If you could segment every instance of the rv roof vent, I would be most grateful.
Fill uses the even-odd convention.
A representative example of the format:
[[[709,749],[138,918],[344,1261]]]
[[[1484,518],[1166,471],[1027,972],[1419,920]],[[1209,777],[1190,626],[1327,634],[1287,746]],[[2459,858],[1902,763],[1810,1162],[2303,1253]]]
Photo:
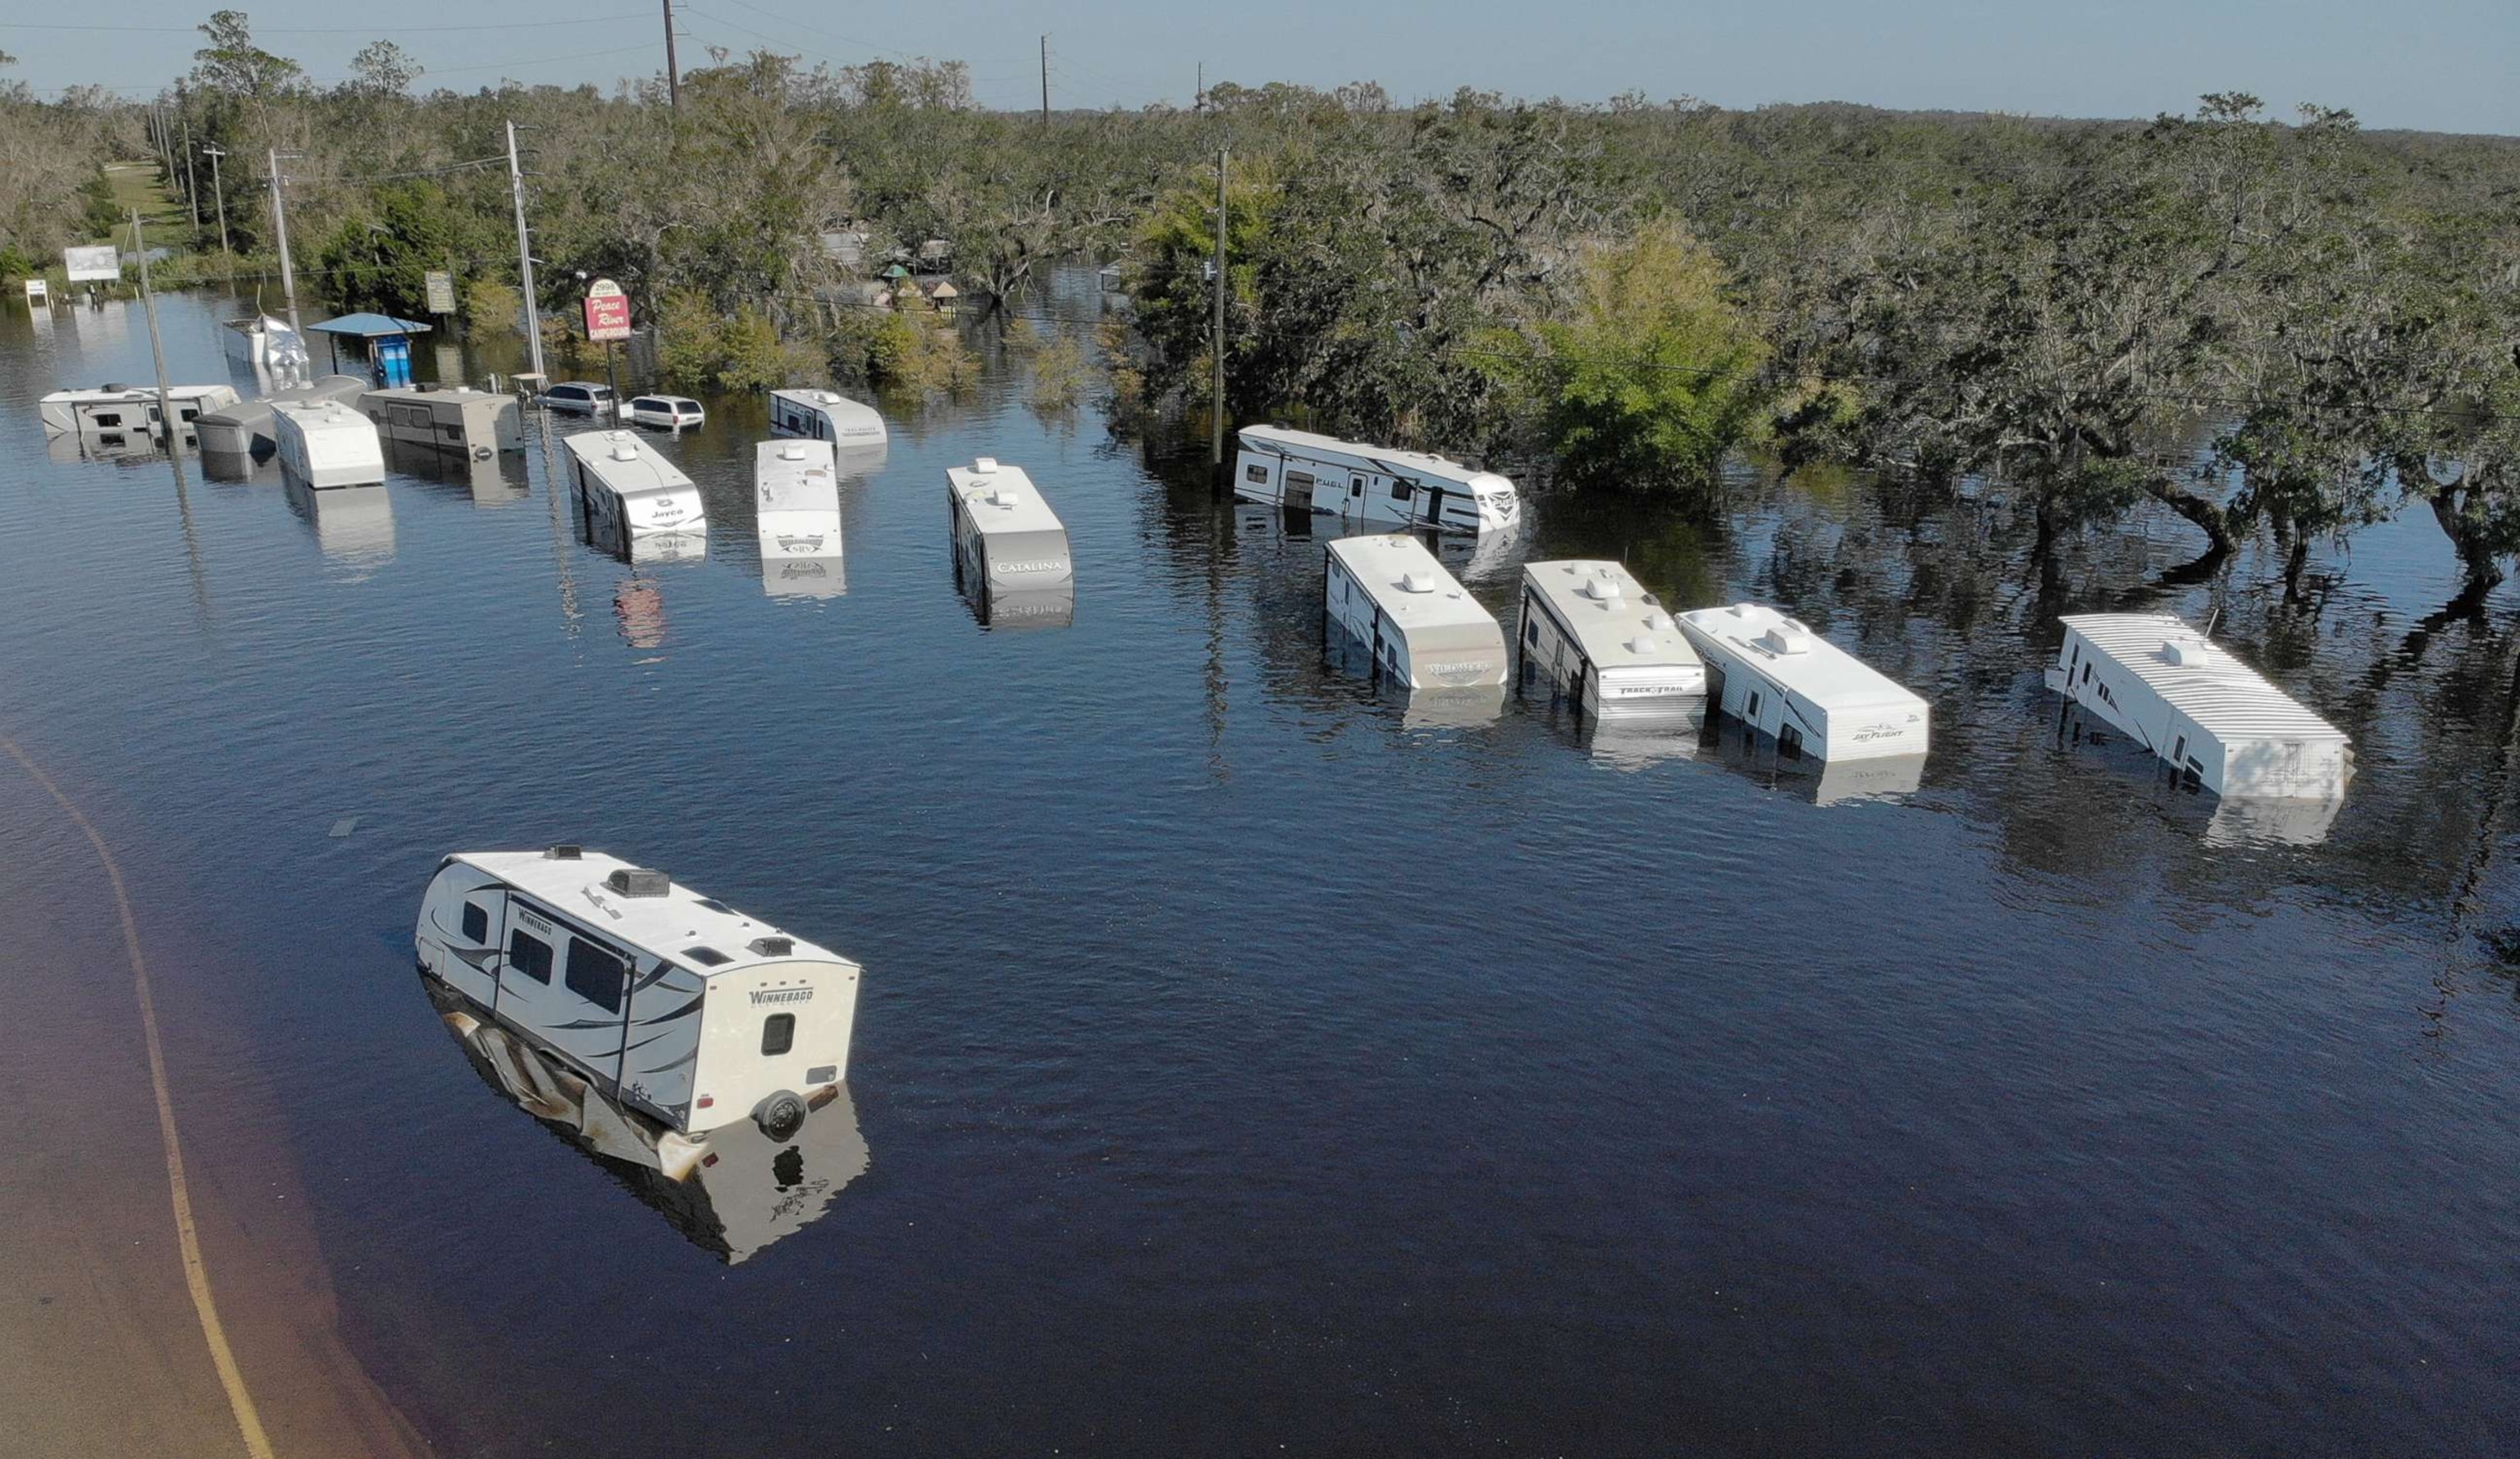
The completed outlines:
[[[1611,602],[1617,600],[1621,594],[1620,584],[1605,574],[1586,580],[1583,590],[1586,596],[1598,601]]]
[[[1012,488],[1000,487],[993,490],[990,494],[989,501],[1002,508],[1011,508],[1020,503],[1021,497],[1019,492]]]
[[[581,859],[583,854],[582,846],[574,844],[559,844],[551,847],[546,854],[548,859],[572,861]]]
[[[1728,607],[1725,611],[1732,616],[1737,618],[1746,618],[1750,616],[1750,605],[1745,603],[1737,603]]]
[[[2205,664],[2208,658],[2208,647],[2200,641],[2184,641],[2170,639],[2163,642],[2161,656],[2164,661],[2172,665],[2194,666]]]
[[[1658,611],[1650,611],[1644,615],[1643,626],[1650,632],[1667,632],[1673,627],[1672,621],[1668,615]]]
[[[995,458],[985,457],[980,457],[975,460],[971,469],[976,474],[986,475],[994,473],[998,467],[998,463]]]
[[[1400,585],[1405,592],[1416,594],[1431,593],[1435,587],[1433,579],[1427,575],[1416,572],[1410,572],[1405,575]]]
[[[110,382],[103,386],[103,389],[109,392],[125,392],[131,389],[129,385],[119,382]]]
[[[634,443],[624,441],[616,443],[611,450],[611,458],[618,462],[637,461],[639,453]]]
[[[671,884],[667,874],[659,870],[640,868],[622,868],[612,871],[607,879],[607,886],[625,897],[644,898],[665,897],[669,892]]]
[[[711,947],[703,945],[696,945],[683,950],[682,955],[689,960],[710,967],[722,966],[733,960],[729,955]]]
[[[790,938],[780,936],[767,936],[753,940],[748,946],[753,952],[766,957],[781,957],[792,955],[794,951],[794,941]]]
[[[1763,646],[1779,655],[1791,655],[1807,652],[1810,647],[1809,632],[1791,619],[1783,619],[1762,636],[1760,641]]]
[[[1641,635],[1628,642],[1627,646],[1631,652],[1642,655],[1651,652],[1656,646],[1654,640],[1648,636]]]
[[[802,444],[791,443],[782,447],[780,454],[782,460],[792,462],[802,462],[807,455]]]
[[[835,393],[829,391],[819,391],[816,395],[818,402],[826,405],[836,403],[842,398]]]

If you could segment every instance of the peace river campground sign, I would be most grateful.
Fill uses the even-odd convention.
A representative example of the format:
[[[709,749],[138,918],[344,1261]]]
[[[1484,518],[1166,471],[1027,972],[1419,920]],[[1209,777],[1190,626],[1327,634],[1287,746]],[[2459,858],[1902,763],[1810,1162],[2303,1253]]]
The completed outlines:
[[[598,279],[590,285],[584,302],[584,315],[587,338],[591,341],[606,342],[627,339],[632,335],[630,302],[619,286],[609,279]]]

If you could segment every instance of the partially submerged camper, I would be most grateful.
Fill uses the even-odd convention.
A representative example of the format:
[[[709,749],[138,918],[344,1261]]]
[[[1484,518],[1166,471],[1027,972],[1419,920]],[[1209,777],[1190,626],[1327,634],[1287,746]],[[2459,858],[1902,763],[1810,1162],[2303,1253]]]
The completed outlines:
[[[861,969],[850,960],[619,858],[560,845],[546,851],[464,853],[444,858],[426,894],[415,933],[419,969],[621,1105],[652,1119],[688,1141],[747,1119],[773,1139],[788,1138],[845,1079]]]
[[[269,457],[278,447],[272,409],[279,404],[354,403],[368,385],[356,376],[333,375],[318,379],[309,384],[277,390],[264,399],[239,402],[199,416],[194,422],[202,451],[209,455]]]
[[[318,490],[382,483],[385,475],[382,447],[374,422],[338,401],[306,402],[273,402],[273,425],[277,455],[286,473],[307,487]]]
[[[881,416],[872,407],[828,390],[775,389],[769,392],[771,425],[777,433],[826,441],[844,449],[887,444],[889,436]]]
[[[48,434],[130,437],[165,434],[157,388],[111,383],[97,388],[56,390],[39,399],[39,417]],[[225,384],[168,386],[167,400],[184,431],[177,437],[182,444],[192,444],[190,428],[199,416],[237,404],[240,397],[234,388]]]
[[[1518,493],[1509,478],[1430,454],[1398,450],[1272,425],[1248,426],[1240,430],[1234,481],[1237,494],[1249,500],[1336,514],[1357,521],[1429,527],[1440,530],[1484,533],[1511,527],[1520,517]]]
[[[756,525],[765,593],[775,597],[835,597],[845,592],[844,546],[834,448],[820,440],[762,441],[756,445]]]
[[[706,523],[703,503],[694,482],[636,432],[628,429],[607,429],[571,435],[563,440],[570,457],[572,488],[583,506],[588,541],[619,555],[639,560],[636,549],[643,539],[705,537]],[[674,551],[649,554],[677,558],[691,553]]]
[[[1462,588],[1417,538],[1402,533],[1341,539],[1327,544],[1325,617],[1369,649],[1376,674],[1409,688],[1458,688],[1505,685],[1508,674],[1506,645],[1499,622]]]
[[[1676,716],[1702,711],[1708,677],[1701,657],[1660,603],[1617,561],[1558,560],[1528,563],[1524,569],[1521,604],[1521,687],[1543,683],[1585,717]]]
[[[1741,603],[1682,613],[1677,620],[1707,665],[1711,696],[1723,713],[1777,740],[1780,754],[1833,760],[1925,754],[1929,748],[1929,708],[1923,700],[1773,606]]]
[[[463,387],[443,388],[428,384],[364,391],[357,407],[372,420],[386,443],[416,446],[473,457],[524,450],[519,407],[514,397]]]
[[[1069,543],[1064,525],[1021,468],[983,456],[970,466],[948,468],[949,510],[957,582],[972,597],[984,623],[993,622],[999,606],[1051,607],[1061,595],[1072,599],[1073,582]],[[1030,611],[1024,616],[1038,618],[1045,614]]]
[[[396,553],[397,539],[389,493],[382,484],[354,485],[318,490],[284,472],[283,489],[292,510],[312,527],[323,555],[334,563],[360,569],[374,568],[391,561]]]
[[[2101,718],[2201,787],[2222,796],[2328,801],[2340,798],[2354,767],[2347,736],[2182,620],[2166,613],[2067,615],[2057,663],[2045,674],[2048,686]]]

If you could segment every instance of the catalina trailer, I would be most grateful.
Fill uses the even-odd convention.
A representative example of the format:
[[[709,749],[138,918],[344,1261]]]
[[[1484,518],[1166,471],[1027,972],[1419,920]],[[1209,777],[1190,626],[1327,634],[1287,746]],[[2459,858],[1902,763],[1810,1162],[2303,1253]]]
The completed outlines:
[[[418,385],[365,391],[358,407],[375,424],[388,443],[424,447],[476,458],[524,450],[519,408],[514,397],[468,388]]]
[[[1751,602],[1683,613],[1677,621],[1708,666],[1711,694],[1722,712],[1776,739],[1780,753],[1831,760],[1922,755],[1929,749],[1929,717],[1926,702],[1777,609]]]
[[[1520,520],[1519,497],[1510,479],[1436,456],[1340,440],[1313,433],[1272,425],[1244,427],[1239,433],[1234,484],[1238,496],[1290,508],[1333,513],[1361,523],[1386,523],[1480,534],[1509,528]]]
[[[276,453],[286,473],[312,490],[382,483],[385,475],[382,447],[374,422],[334,399],[320,402],[273,402],[273,425]]]
[[[1416,536],[1393,534],[1339,539],[1327,544],[1325,617],[1369,649],[1376,673],[1412,689],[1504,685],[1508,674],[1504,635],[1496,619],[1465,591]]]
[[[1021,608],[1020,616],[1030,619],[1059,618],[1053,610],[1061,598],[1072,602],[1073,581],[1069,543],[1064,525],[1021,468],[983,456],[970,466],[948,468],[949,519],[958,586],[970,595],[984,624],[994,621],[1001,607]]]
[[[777,433],[826,441],[843,449],[889,444],[887,430],[881,417],[872,407],[828,390],[779,389],[770,392],[770,420]]]
[[[2048,686],[2103,719],[2200,786],[2220,796],[2324,801],[2340,799],[2354,767],[2349,738],[2182,620],[2168,614],[2093,614],[2066,616],[2058,662],[2045,674]]]
[[[1521,687],[1545,678],[1553,697],[1562,697],[1581,715],[1596,719],[1654,715],[1674,717],[1702,713],[1707,678],[1703,660],[1659,602],[1621,564],[1608,561],[1563,560],[1528,563],[1524,569],[1521,604]]]
[[[592,1083],[600,1092],[688,1137],[749,1119],[774,1140],[792,1137],[814,1103],[845,1080],[860,974],[856,963],[617,858],[561,845],[545,852],[462,853],[443,859],[427,892],[415,933],[419,969]]]
[[[703,536],[707,527],[702,501],[694,482],[636,432],[622,428],[578,433],[563,439],[571,459],[571,481],[584,509],[588,541],[625,557],[634,556],[634,546],[645,538]],[[670,558],[690,554],[671,552],[645,555]]]

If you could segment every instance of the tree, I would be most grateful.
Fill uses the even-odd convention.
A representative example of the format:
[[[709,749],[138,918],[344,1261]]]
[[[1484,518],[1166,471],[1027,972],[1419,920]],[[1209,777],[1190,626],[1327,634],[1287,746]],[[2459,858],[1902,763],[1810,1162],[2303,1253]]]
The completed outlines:
[[[426,69],[394,41],[381,39],[365,46],[350,60],[355,78],[346,85],[354,93],[372,96],[403,96]]]
[[[294,61],[269,53],[252,44],[246,12],[230,10],[216,11],[208,22],[198,27],[211,43],[195,52],[194,83],[236,99],[262,103],[296,90],[302,81],[302,67]]]

